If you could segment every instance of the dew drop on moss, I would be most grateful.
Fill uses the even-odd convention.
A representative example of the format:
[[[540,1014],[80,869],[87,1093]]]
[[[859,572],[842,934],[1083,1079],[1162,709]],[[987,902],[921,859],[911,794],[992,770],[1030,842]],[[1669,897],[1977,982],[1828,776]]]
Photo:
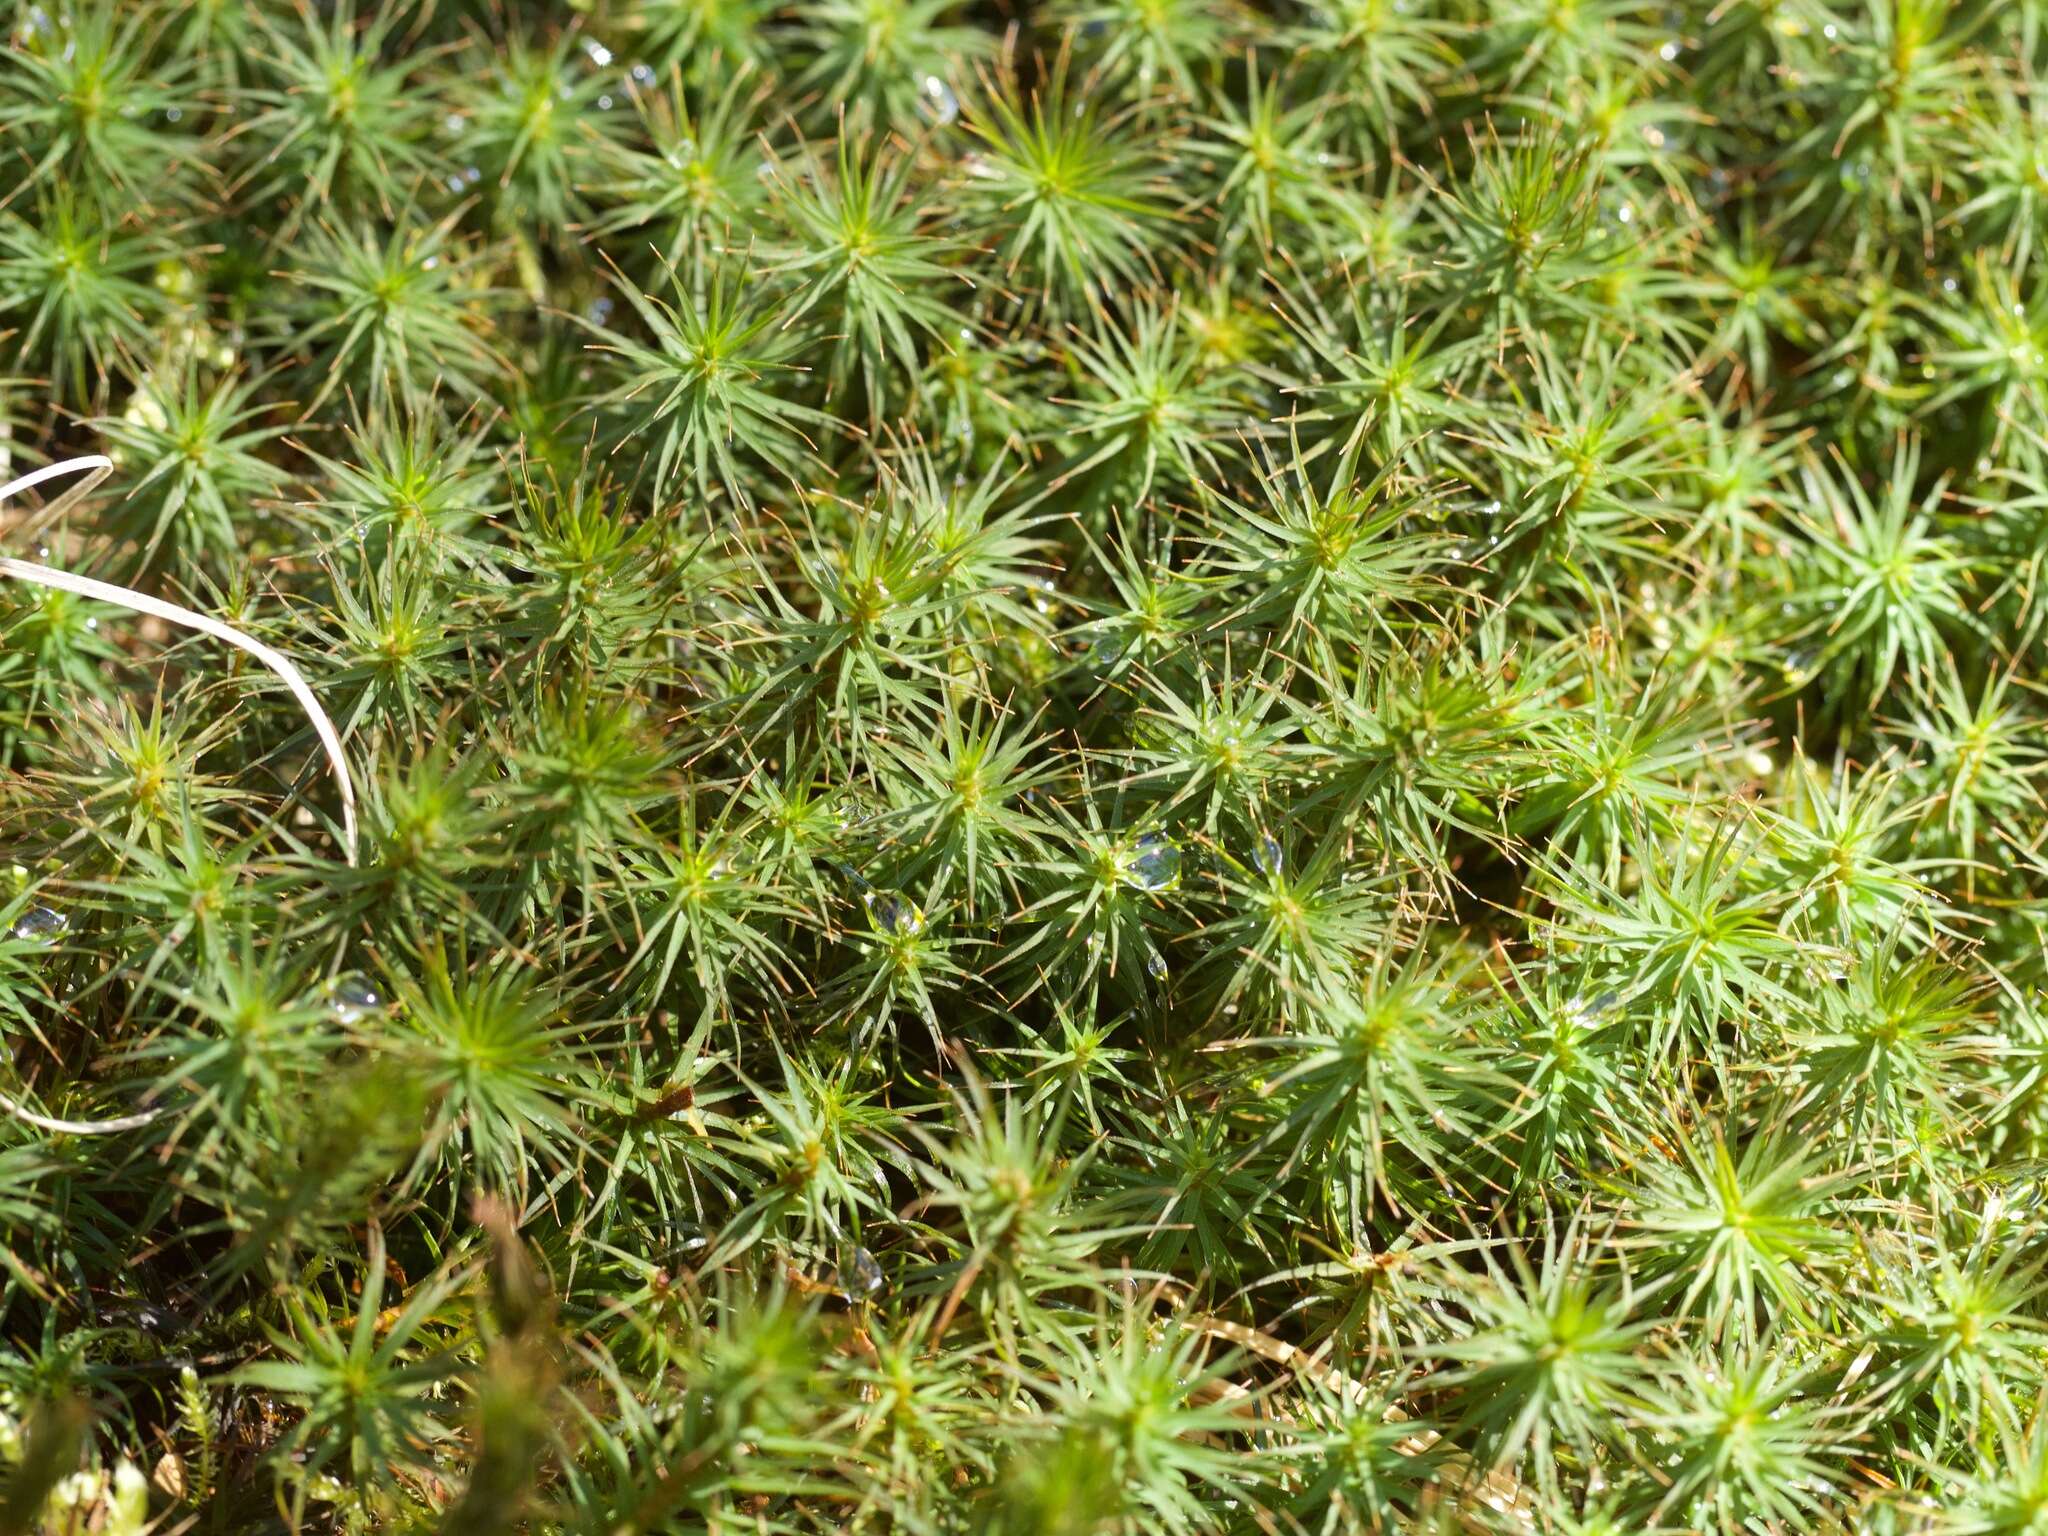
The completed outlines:
[[[1129,885],[1150,892],[1168,892],[1178,885],[1181,876],[1182,856],[1178,844],[1164,834],[1155,831],[1142,834],[1130,847],[1122,862],[1122,874]]]
[[[936,75],[926,74],[919,85],[917,104],[920,115],[936,126],[950,125],[958,119],[959,105],[956,95],[947,83]]]
[[[854,1246],[837,1271],[838,1289],[849,1301],[858,1301],[870,1298],[880,1292],[884,1284],[884,1277],[879,1263],[873,1254],[864,1247]]]
[[[69,920],[66,915],[46,906],[30,907],[16,919],[11,928],[11,936],[18,942],[41,945],[52,945],[68,930]]]
[[[359,973],[349,973],[335,979],[328,989],[328,1007],[331,1014],[342,1024],[353,1024],[385,1007],[385,999],[368,978]]]
[[[925,925],[925,916],[916,904],[894,893],[870,891],[863,898],[872,924],[878,932],[894,937],[904,938],[913,937],[922,932]]]
[[[1612,1014],[1620,1006],[1621,998],[1619,990],[1614,988],[1606,988],[1590,998],[1574,997],[1566,1006],[1566,1013],[1571,1022],[1578,1025],[1591,1024]]]

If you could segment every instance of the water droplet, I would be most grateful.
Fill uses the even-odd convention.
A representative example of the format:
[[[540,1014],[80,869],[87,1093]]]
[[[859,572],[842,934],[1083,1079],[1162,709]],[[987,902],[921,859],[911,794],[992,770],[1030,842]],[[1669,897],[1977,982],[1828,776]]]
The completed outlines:
[[[1155,979],[1164,979],[1168,973],[1168,964],[1162,953],[1155,948],[1148,952],[1145,963],[1146,972]]]
[[[1680,46],[1676,40],[1669,40],[1659,47],[1659,57],[1667,63],[1675,61],[1680,54]]]
[[[636,62],[629,68],[629,75],[633,82],[644,87],[652,85],[657,78],[654,69],[644,62]]]
[[[69,920],[66,915],[48,907],[39,905],[29,908],[16,919],[11,929],[11,937],[18,942],[47,946],[53,944],[68,930]]]
[[[595,39],[585,41],[584,51],[592,64],[600,68],[609,66],[613,58],[611,51]]]
[[[475,165],[470,165],[463,171],[463,179],[471,186],[478,184],[482,178],[482,171]]]
[[[614,309],[614,302],[607,296],[599,296],[591,302],[586,311],[588,317],[593,323],[601,325],[607,323]]]
[[[710,1238],[703,1228],[693,1222],[683,1221],[674,1225],[675,1240],[667,1256],[666,1263],[674,1267],[683,1267],[691,1257],[701,1253],[710,1246]]]
[[[1621,992],[1615,988],[1605,988],[1584,1004],[1582,1016],[1589,1020],[1601,1018],[1613,1013],[1621,1004]]]
[[[1944,292],[1952,294],[1958,291],[1959,285],[1956,279],[1952,276],[1943,279],[1941,286]]]
[[[1143,834],[1132,843],[1121,861],[1121,871],[1128,885],[1150,892],[1166,892],[1177,888],[1181,876],[1182,854],[1178,844],[1164,834],[1156,831]]]
[[[98,618],[96,617],[88,617],[85,622],[85,628],[89,631],[96,631],[99,624]]]
[[[853,1246],[836,1271],[837,1288],[846,1301],[857,1302],[868,1300],[881,1291],[885,1282],[879,1262],[871,1252],[862,1246]]]
[[[894,893],[870,891],[863,898],[872,924],[879,933],[900,938],[911,938],[921,933],[925,926],[925,915],[916,904]]]
[[[1254,864],[1260,872],[1270,877],[1276,877],[1282,872],[1284,861],[1280,843],[1269,834],[1262,835],[1254,854]]]
[[[328,989],[328,1009],[334,1018],[344,1024],[354,1024],[385,1007],[385,999],[368,978],[359,973],[348,973],[334,979]]]
[[[460,113],[451,112],[444,117],[442,125],[444,133],[448,136],[452,137],[460,135],[466,126],[466,118]]]
[[[927,74],[919,84],[917,108],[922,117],[937,126],[946,126],[956,121],[959,115],[959,104],[955,94],[946,81],[935,75]]]
[[[610,110],[614,104],[612,96],[608,93],[599,95],[596,104],[600,110]]]
[[[170,123],[178,123],[182,117],[182,110],[174,105],[165,109],[164,114],[166,121]]]

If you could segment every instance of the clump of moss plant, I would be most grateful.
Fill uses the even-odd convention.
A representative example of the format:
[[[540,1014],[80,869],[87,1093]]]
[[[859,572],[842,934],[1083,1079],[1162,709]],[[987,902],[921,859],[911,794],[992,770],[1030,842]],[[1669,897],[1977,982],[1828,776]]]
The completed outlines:
[[[2048,1520],[2048,802],[2048,609],[2048,35],[2030,4],[1468,0],[975,0],[0,1],[0,477],[103,451],[113,474],[67,502],[50,483],[0,503],[0,550],[199,611],[293,660],[342,736],[356,827],[301,701],[238,652],[66,589],[0,582],[0,1531],[732,1533],[2030,1532]]]

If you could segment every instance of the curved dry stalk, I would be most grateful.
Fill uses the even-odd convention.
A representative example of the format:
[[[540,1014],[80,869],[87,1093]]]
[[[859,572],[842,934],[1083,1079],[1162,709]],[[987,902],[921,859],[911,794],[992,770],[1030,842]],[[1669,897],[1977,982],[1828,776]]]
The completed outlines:
[[[101,1135],[116,1134],[145,1127],[160,1117],[165,1111],[160,1108],[97,1121],[75,1121],[45,1116],[28,1109],[4,1093],[0,1093],[0,1110],[29,1125],[51,1133],[77,1135]]]
[[[68,489],[60,499],[44,510],[49,513],[66,501],[83,496],[111,473],[113,461],[104,455],[88,455],[49,464],[0,485],[0,501],[50,480],[58,479],[82,470],[90,471],[87,477]]]
[[[0,576],[65,591],[205,633],[251,655],[283,680],[311,723],[340,787],[346,862],[355,865],[357,845],[353,783],[337,730],[295,665],[282,654],[220,620],[128,588],[14,558],[0,557]],[[43,1116],[0,1092],[0,1111],[48,1133],[78,1135],[108,1135],[144,1128],[164,1113],[159,1109],[90,1122]],[[83,495],[112,472],[112,460],[102,455],[88,455],[47,465],[0,485],[0,501],[46,482],[82,472],[86,477],[66,492],[67,499]]]
[[[340,788],[346,861],[351,867],[356,863],[357,835],[353,782],[338,732],[296,666],[282,654],[223,621],[135,590],[18,559],[0,557],[0,575],[80,595],[208,634],[254,657],[283,681],[309,719]],[[0,487],[0,500],[45,481],[86,469],[93,473],[71,493],[79,495],[110,473],[112,461],[101,455],[90,455],[46,466]]]

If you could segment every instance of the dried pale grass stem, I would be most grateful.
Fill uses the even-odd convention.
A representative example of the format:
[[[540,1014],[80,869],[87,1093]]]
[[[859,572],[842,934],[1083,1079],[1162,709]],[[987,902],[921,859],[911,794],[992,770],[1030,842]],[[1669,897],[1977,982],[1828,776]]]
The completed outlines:
[[[134,590],[27,561],[0,556],[0,576],[62,590],[208,634],[254,657],[283,681],[309,719],[335,777],[341,794],[345,860],[352,866],[356,863],[357,835],[353,782],[338,732],[298,668],[281,653],[218,619]],[[0,486],[0,500],[49,480],[88,470],[91,475],[70,493],[81,495],[111,471],[111,460],[93,454],[49,465]]]
[[[340,787],[345,858],[352,867],[356,861],[357,841],[353,783],[338,732],[296,666],[284,655],[220,620],[134,590],[19,559],[0,557],[0,576],[72,593],[208,634],[254,657],[283,681],[309,719]],[[27,1124],[54,1134],[85,1135],[116,1134],[145,1127],[159,1117],[161,1109],[90,1122],[68,1120],[41,1115],[0,1093],[0,1110]],[[49,464],[0,486],[0,501],[44,483],[77,474],[86,476],[67,491],[65,499],[80,497],[111,473],[112,461],[103,455],[90,455]]]

